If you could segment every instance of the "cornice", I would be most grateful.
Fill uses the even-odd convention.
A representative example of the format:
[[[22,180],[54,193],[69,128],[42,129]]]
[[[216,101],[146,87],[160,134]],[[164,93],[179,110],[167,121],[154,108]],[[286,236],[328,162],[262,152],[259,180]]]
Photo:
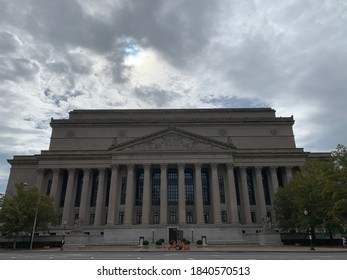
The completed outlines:
[[[276,117],[274,109],[270,108],[209,108],[205,109],[135,109],[113,110],[74,110],[69,113],[69,119],[51,119],[51,126],[66,125],[98,125],[131,124],[142,125],[165,124],[185,124],[189,123],[196,124],[227,124],[231,123],[235,124],[256,123],[258,124],[263,123],[294,122],[293,116],[289,117]]]
[[[100,126],[126,125],[147,126],[151,126],[159,124],[164,125],[172,125],[170,124],[179,125],[185,124],[202,125],[216,124],[221,125],[272,125],[286,124],[293,125],[295,120],[291,117],[271,118],[264,118],[266,117],[258,118],[230,118],[226,117],[216,118],[210,118],[206,119],[198,118],[188,117],[184,119],[175,119],[162,117],[161,119],[155,118],[137,118],[115,119],[90,119],[56,120],[52,119],[50,123],[51,127],[65,126],[91,126],[95,125]]]

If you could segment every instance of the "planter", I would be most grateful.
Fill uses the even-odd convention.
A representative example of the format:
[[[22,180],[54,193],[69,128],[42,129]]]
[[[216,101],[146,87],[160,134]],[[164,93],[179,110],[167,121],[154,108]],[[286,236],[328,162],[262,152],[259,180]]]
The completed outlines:
[[[142,248],[144,249],[148,249],[149,247],[149,241],[145,240],[144,239],[142,246],[143,244]]]

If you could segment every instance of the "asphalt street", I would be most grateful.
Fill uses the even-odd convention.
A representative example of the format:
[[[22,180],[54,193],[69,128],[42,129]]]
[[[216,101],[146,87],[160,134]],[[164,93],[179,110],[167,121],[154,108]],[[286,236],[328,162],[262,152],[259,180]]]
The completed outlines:
[[[70,251],[66,252],[58,251],[44,251],[40,250],[29,252],[31,251],[9,251],[0,251],[0,260],[211,260],[269,260],[347,260],[347,250],[343,251],[265,251]]]

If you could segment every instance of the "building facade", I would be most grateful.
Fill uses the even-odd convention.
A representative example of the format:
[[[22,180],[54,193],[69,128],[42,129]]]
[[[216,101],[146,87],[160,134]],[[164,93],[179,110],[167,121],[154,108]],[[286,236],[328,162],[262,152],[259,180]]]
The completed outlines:
[[[86,243],[118,244],[135,244],[142,238],[153,241],[162,238],[166,240],[185,238],[193,242],[204,237],[211,244],[257,241],[257,235],[264,227],[264,221],[271,221],[275,226],[274,195],[278,188],[285,185],[307,158],[316,156],[296,147],[292,128],[294,123],[293,117],[276,117],[275,110],[268,108],[253,109],[164,109],[142,110],[73,110],[67,119],[51,119],[52,132],[49,150],[31,156],[15,156],[9,161],[11,168],[7,191],[14,191],[16,183],[24,182],[31,186],[36,186],[41,192],[54,198],[54,206],[57,216],[58,225],[51,226],[50,234],[61,235],[67,230],[73,231],[77,226],[84,235]]]

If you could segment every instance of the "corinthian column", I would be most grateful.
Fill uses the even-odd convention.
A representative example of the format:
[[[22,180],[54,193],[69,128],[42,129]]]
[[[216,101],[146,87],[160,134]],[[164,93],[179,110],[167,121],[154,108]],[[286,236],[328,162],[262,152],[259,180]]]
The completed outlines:
[[[203,224],[204,222],[203,203],[202,184],[201,172],[201,168],[202,164],[201,163],[197,163],[193,166],[195,166],[195,189],[194,193],[195,197],[195,203],[196,219],[196,223],[199,224]]]
[[[272,195],[271,200],[272,206],[274,201],[274,196],[276,193],[279,187],[279,185],[277,175],[277,168],[275,167],[270,167],[271,178],[272,188]]]
[[[142,211],[142,224],[148,224],[150,223],[151,203],[151,197],[150,178],[150,171],[151,165],[149,164],[145,164],[144,167],[144,173],[143,192]]]
[[[161,174],[160,193],[160,224],[166,225],[167,223],[167,204],[168,206],[167,197],[167,193],[168,195],[167,188],[167,164],[161,164]]]
[[[82,223],[86,224],[88,211],[89,203],[88,199],[89,191],[90,174],[90,170],[89,168],[85,168],[84,170],[83,168],[83,181],[81,197],[81,201],[79,211],[79,216],[82,221]]]
[[[218,168],[217,164],[213,163],[212,165],[211,163],[212,183],[212,200],[213,218],[213,222],[216,224],[221,223],[221,215],[220,196],[219,184],[218,175]]]
[[[116,214],[117,210],[118,197],[119,193],[118,189],[118,165],[112,165],[111,181],[110,188],[109,202],[107,220],[107,224],[111,224],[111,225],[115,223]]]
[[[234,223],[239,223],[237,204],[236,189],[235,184],[234,169],[232,164],[228,162],[227,166],[227,170],[228,190],[228,204],[229,214],[231,218],[231,222]]]
[[[264,192],[264,188],[262,178],[261,169],[260,167],[256,167],[255,170],[256,174],[256,178],[257,188],[256,187],[257,193],[257,200],[259,214],[260,218],[265,217],[267,217],[266,205]]]
[[[37,170],[37,175],[36,184],[36,188],[38,189],[40,194],[43,193],[43,181],[44,173],[44,169],[40,168],[38,169]]]
[[[135,193],[134,182],[134,165],[132,164],[128,164],[127,169],[128,167],[127,182],[126,192],[125,209],[125,213],[124,224],[131,225],[133,222],[134,202]]]
[[[75,176],[75,169],[73,168],[69,169],[68,170],[68,176],[67,187],[65,196],[63,214],[62,221],[64,224],[66,220],[67,224],[67,225],[71,224],[71,217],[72,203],[74,195],[73,196],[74,190],[74,185],[73,187]]]
[[[51,196],[54,200],[53,204],[54,206],[54,210],[56,211],[58,207],[59,200],[58,195],[58,188],[60,173],[60,169],[58,168],[54,168],[56,169],[53,169],[52,188],[51,186],[50,198]]]
[[[247,224],[252,223],[251,215],[250,210],[250,206],[248,188],[246,172],[246,168],[245,167],[241,167],[240,169],[241,171],[241,180],[242,198],[242,208],[244,216],[244,222]]]
[[[101,225],[102,221],[102,217],[104,201],[104,196],[105,176],[105,170],[104,168],[100,168],[99,171],[99,179],[98,183],[97,196],[95,212],[95,220],[94,225],[97,226]]]
[[[179,224],[185,224],[186,222],[186,218],[185,199],[185,187],[184,168],[184,164],[179,164],[178,167],[179,174],[178,175],[178,184],[179,182],[178,191],[178,201],[179,219]]]

